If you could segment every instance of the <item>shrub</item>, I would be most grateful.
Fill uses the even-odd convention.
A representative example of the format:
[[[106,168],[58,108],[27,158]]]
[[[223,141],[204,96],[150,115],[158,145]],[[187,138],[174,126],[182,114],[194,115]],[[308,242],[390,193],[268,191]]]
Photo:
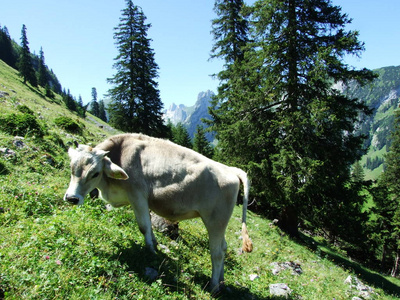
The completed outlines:
[[[5,162],[0,159],[0,175],[5,175],[9,173],[9,172],[5,163]]]
[[[19,135],[24,136],[28,134],[35,135],[41,138],[45,134],[45,130],[43,126],[37,121],[36,117],[28,113],[17,114],[14,113],[6,115],[0,117],[0,130],[1,130],[11,135]]]
[[[61,116],[57,118],[54,121],[57,126],[69,132],[77,134],[81,134],[82,133],[82,129],[79,124],[72,119],[68,117]]]
[[[24,105],[20,105],[16,108],[22,113],[28,114],[33,116],[34,115],[34,111],[31,110],[28,106]]]

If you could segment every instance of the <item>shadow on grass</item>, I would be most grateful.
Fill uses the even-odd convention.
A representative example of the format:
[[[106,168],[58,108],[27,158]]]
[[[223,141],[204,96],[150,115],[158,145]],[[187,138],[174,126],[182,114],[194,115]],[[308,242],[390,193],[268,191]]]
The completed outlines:
[[[181,276],[185,276],[180,266],[181,263],[170,253],[166,254],[160,251],[153,255],[147,248],[133,242],[130,247],[126,248],[120,249],[119,254],[109,258],[112,260],[118,260],[123,264],[127,264],[128,270],[135,273],[140,280],[150,285],[156,280],[160,280],[164,288],[166,293],[172,293],[174,292],[185,295],[190,299],[195,298],[197,293],[193,288],[194,285],[209,293],[209,286],[210,278],[201,271],[188,271],[190,278],[189,284],[180,279]],[[210,294],[210,298],[226,300],[245,299],[261,300],[266,298],[253,294],[245,287],[229,285],[224,285],[218,294],[214,295]],[[146,275],[146,268],[150,268],[157,271],[157,277],[152,279]],[[226,268],[238,263],[231,255],[226,259],[225,266]],[[188,259],[187,255],[179,258],[182,259]],[[281,299],[279,298],[267,298],[270,299]]]
[[[310,237],[300,233],[300,239],[295,242],[303,244],[315,251],[319,251],[322,257],[323,256],[330,260],[334,261],[336,265],[343,268],[354,272],[357,276],[359,278],[369,285],[375,287],[380,288],[391,294],[395,296],[400,296],[400,286],[395,284],[387,279],[383,276],[367,269],[358,263],[350,260],[340,255],[334,253],[334,250],[330,249],[328,245],[321,244]],[[329,251],[324,250],[323,248],[329,249]]]

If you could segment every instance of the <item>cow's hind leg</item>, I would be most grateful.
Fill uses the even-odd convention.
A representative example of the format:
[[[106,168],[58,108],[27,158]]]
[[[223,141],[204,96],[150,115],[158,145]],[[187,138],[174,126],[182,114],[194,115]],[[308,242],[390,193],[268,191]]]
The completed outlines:
[[[209,244],[211,257],[212,267],[212,275],[210,284],[211,292],[215,293],[219,291],[220,284],[224,281],[224,261],[225,255],[227,248],[227,244],[225,240],[225,233],[228,222],[228,220],[215,219],[213,220],[207,220],[207,221],[203,219],[208,231],[209,237]]]

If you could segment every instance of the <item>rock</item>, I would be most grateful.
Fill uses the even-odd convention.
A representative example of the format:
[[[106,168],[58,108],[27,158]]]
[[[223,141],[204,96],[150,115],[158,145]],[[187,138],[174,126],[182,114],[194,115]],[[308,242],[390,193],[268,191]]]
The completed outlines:
[[[270,284],[269,287],[270,294],[273,296],[283,297],[288,298],[292,291],[288,286],[287,284],[283,283],[278,283],[276,284]]]
[[[356,289],[354,290],[358,291],[358,296],[362,298],[363,299],[369,299],[371,298],[371,294],[376,294],[374,290],[370,287],[369,286],[364,284],[355,276],[353,276],[349,275],[345,280],[344,282],[349,285],[351,289]],[[355,300],[359,297],[353,297],[353,300]]]
[[[0,98],[2,98],[10,95],[9,94],[9,93],[2,91],[0,91]]]
[[[301,275],[303,272],[300,264],[294,262],[288,261],[290,262],[284,262],[282,263],[274,262],[269,265],[273,266],[272,273],[275,275],[279,274],[278,273],[287,269],[291,269],[292,271],[291,275]]]
[[[23,148],[27,145],[23,142],[24,138],[25,137],[15,136],[13,141],[13,145],[18,148]]]
[[[278,219],[274,219],[270,224],[269,222],[269,226],[272,228],[280,221]]]
[[[149,279],[153,281],[154,280],[158,277],[158,271],[155,269],[151,267],[146,267],[145,270],[145,276],[149,278]]]
[[[352,276],[350,275],[345,279],[344,283],[351,285],[352,283]]]
[[[172,239],[177,239],[179,235],[179,226],[177,222],[175,223],[169,221],[151,212],[151,218],[152,226],[158,231],[166,234]]]
[[[260,277],[256,274],[250,274],[249,277],[251,281],[253,281],[258,278]]]
[[[159,248],[165,253],[170,253],[170,249],[165,245],[161,244],[158,244]]]
[[[0,148],[0,153],[4,155],[6,158],[11,157],[17,156],[16,155],[15,151],[12,150],[7,148],[6,148]]]

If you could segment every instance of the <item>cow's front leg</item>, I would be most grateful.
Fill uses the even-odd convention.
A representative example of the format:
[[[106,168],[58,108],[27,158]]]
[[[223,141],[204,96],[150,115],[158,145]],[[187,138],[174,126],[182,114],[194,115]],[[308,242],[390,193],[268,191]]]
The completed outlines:
[[[141,201],[136,201],[132,203],[132,205],[136,218],[139,228],[141,232],[144,236],[146,245],[152,253],[155,253],[155,251],[157,244],[154,234],[152,230],[151,222],[148,204],[147,203],[147,199],[143,198],[139,200]]]

